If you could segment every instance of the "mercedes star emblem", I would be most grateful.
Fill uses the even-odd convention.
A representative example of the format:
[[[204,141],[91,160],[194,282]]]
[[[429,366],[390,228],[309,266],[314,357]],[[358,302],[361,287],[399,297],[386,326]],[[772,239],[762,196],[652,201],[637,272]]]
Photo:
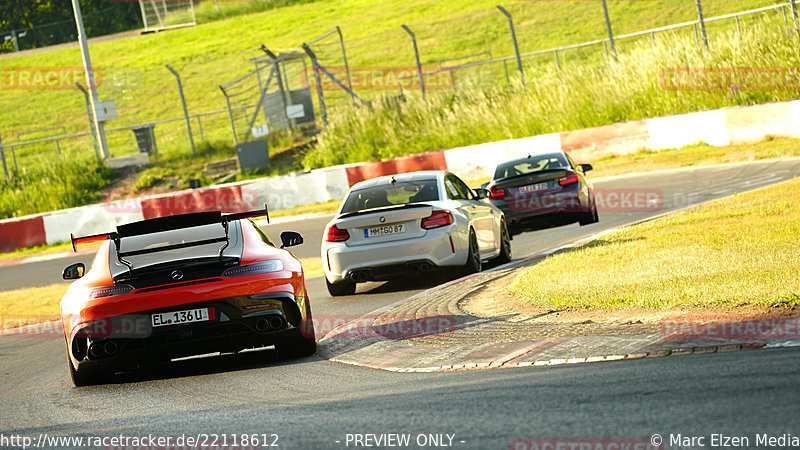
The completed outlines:
[[[182,272],[178,270],[175,270],[171,272],[171,278],[176,281],[181,280],[184,276],[183,272]]]

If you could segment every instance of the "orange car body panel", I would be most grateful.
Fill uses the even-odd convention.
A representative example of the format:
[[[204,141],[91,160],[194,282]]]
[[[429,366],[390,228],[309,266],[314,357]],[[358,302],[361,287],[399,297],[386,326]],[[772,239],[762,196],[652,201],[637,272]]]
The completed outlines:
[[[258,233],[251,227],[243,224],[242,228],[244,241],[241,265],[272,259],[283,261],[283,271],[226,278],[218,277],[218,281],[169,288],[170,284],[151,286],[125,294],[96,299],[89,299],[89,289],[104,286],[113,286],[113,282],[109,267],[109,261],[111,241],[105,241],[100,248],[90,270],[81,278],[73,282],[61,302],[62,322],[66,337],[77,331],[82,324],[115,316],[217,299],[266,293],[290,293],[298,297],[306,297],[306,292],[302,264],[288,251],[270,246],[262,241]],[[163,289],[141,292],[158,287]]]

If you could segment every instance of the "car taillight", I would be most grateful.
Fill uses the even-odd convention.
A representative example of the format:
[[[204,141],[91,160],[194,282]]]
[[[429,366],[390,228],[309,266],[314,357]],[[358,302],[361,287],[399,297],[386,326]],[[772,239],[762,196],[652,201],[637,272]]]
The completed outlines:
[[[447,211],[433,211],[431,216],[430,216],[421,220],[421,227],[424,229],[432,229],[441,227],[449,225],[455,222],[451,213]]]
[[[109,297],[113,296],[120,295],[132,292],[134,289],[131,285],[119,284],[121,285],[106,286],[91,288],[88,295],[90,299],[95,299]]]
[[[333,225],[328,228],[326,236],[326,242],[342,242],[348,240],[350,237],[349,232],[345,229],[340,229],[335,225]]]
[[[489,198],[492,199],[497,198],[504,197],[506,194],[505,190],[494,187],[490,188],[490,193],[491,193]]]
[[[282,261],[278,260],[271,260],[250,264],[244,265],[227,269],[222,274],[223,277],[234,277],[282,271],[284,267]]]
[[[573,174],[568,175],[565,177],[559,179],[559,184],[563,186],[573,184],[579,182],[579,178],[577,174],[573,172]]]

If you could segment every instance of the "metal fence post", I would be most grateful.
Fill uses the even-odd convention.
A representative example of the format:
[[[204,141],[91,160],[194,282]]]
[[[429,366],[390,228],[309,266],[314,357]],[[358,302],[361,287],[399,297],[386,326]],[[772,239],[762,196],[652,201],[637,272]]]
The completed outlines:
[[[702,0],[695,0],[698,16],[698,21],[700,26],[700,30],[702,37],[703,43],[706,49],[709,48],[707,36],[704,19],[702,8]]]
[[[339,26],[337,24],[336,29],[338,33],[343,57],[344,66],[346,71],[348,87],[352,92],[353,90],[352,83],[351,74],[346,53],[345,44],[343,39],[343,35]],[[353,99],[354,104],[356,99]]]
[[[554,53],[558,71],[559,73],[561,70],[561,65],[559,57],[558,50],[555,50]]]
[[[172,67],[170,65],[166,65],[166,67],[176,78],[181,102],[187,128],[187,131],[190,143],[192,155],[195,155],[195,147],[190,120],[183,90],[180,76],[176,70]]]
[[[615,61],[617,61],[617,55],[613,33],[609,14],[606,0],[602,0],[602,6],[605,20],[606,24],[607,30],[611,52],[613,56]]]
[[[12,30],[11,33],[11,39],[13,44],[14,52],[19,52],[18,40],[18,36],[17,35],[16,30]]]
[[[418,73],[422,93],[425,100],[426,98],[426,91],[424,81],[424,76],[422,71],[418,48],[415,34],[411,30],[405,23],[402,27],[411,37],[413,45],[415,56]]]
[[[319,72],[318,62],[315,53],[311,49],[309,45],[304,43],[302,47],[309,56],[312,62],[312,67],[314,74],[315,83],[317,88],[318,99],[320,107],[320,112],[324,125],[328,126],[327,114]]]
[[[505,8],[498,4],[497,7],[506,17],[509,23],[514,49],[521,81],[523,86],[525,86],[525,78],[516,34],[512,16]]]
[[[6,180],[7,179],[9,179],[9,175],[5,157],[4,149],[2,145],[2,139],[0,135],[0,160],[2,160],[2,164]]]
[[[196,117],[198,125],[199,132],[200,134],[201,140],[205,140],[204,136],[202,124],[201,120],[201,116],[197,115]]]
[[[798,26],[798,12],[796,4],[796,0],[790,0],[791,9],[794,26],[796,31],[800,34],[800,29]]]
[[[238,147],[238,139],[233,114],[231,108],[230,100],[227,93],[221,84],[219,87],[225,96],[229,119],[233,135],[234,145]]]
[[[102,161],[99,150],[98,139],[92,114],[90,99],[89,95],[85,88],[78,82],[74,83],[83,94],[85,99],[88,117],[89,119],[91,133],[92,135],[95,153],[98,161]]]

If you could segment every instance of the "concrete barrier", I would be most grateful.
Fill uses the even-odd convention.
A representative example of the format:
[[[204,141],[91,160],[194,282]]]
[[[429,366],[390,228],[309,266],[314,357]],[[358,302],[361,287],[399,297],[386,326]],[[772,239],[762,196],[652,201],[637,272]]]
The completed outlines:
[[[126,200],[0,221],[0,251],[7,252],[20,248],[67,241],[70,233],[86,235],[111,231],[119,224],[167,215],[203,211],[236,212],[260,208],[266,203],[273,210],[341,199],[354,183],[379,176],[422,170],[447,169],[466,179],[473,179],[491,175],[497,163],[532,152],[566,150],[578,162],[589,162],[610,154],[622,155],[636,152],[643,148],[652,149],[676,148],[700,142],[718,146],[759,141],[769,136],[800,137],[800,100],[693,113],[634,121],[592,128],[489,143],[403,157],[392,160],[347,165],[220,186]]]
[[[530,153],[558,151],[562,149],[562,140],[561,133],[550,133],[536,136],[504,141],[506,144],[506,157],[509,159],[525,156]]]
[[[782,102],[730,108],[724,109],[730,144],[744,144],[758,142],[770,136],[783,137],[794,137],[790,102]]]
[[[646,123],[650,139],[650,149],[655,150],[674,148],[679,148],[701,142],[715,146],[724,146],[730,144],[724,110],[715,110],[649,119]]]
[[[792,124],[792,136],[795,137],[800,138],[800,100],[789,101],[789,106]]]
[[[447,169],[465,180],[470,180],[492,175],[491,171],[495,168],[497,164],[507,159],[507,145],[505,141],[501,141],[447,150],[443,152]]]
[[[46,234],[42,215],[4,220],[0,223],[0,252],[10,252],[16,249],[47,244]]]
[[[561,139],[562,149],[568,152],[573,159],[583,161],[592,161],[609,154],[622,155],[635,153],[644,148],[650,148],[650,137],[645,119],[621,123],[586,129],[570,131],[561,133]]]
[[[69,241],[71,232],[78,236],[83,236],[111,232],[118,225],[143,220],[144,218],[140,204],[131,204],[130,210],[124,203],[116,202],[104,205],[100,204],[58,211],[44,215],[43,220],[47,244],[52,244]]]
[[[441,170],[447,168],[447,164],[444,156],[444,152],[440,151],[407,156],[384,161],[364,163],[359,165],[346,167],[348,179],[350,186],[362,181],[386,175],[405,173],[423,170]]]
[[[240,186],[197,189],[170,194],[141,198],[142,215],[146,219],[193,212],[214,211],[220,211],[228,213],[243,212],[248,209],[242,195],[242,191]]]

